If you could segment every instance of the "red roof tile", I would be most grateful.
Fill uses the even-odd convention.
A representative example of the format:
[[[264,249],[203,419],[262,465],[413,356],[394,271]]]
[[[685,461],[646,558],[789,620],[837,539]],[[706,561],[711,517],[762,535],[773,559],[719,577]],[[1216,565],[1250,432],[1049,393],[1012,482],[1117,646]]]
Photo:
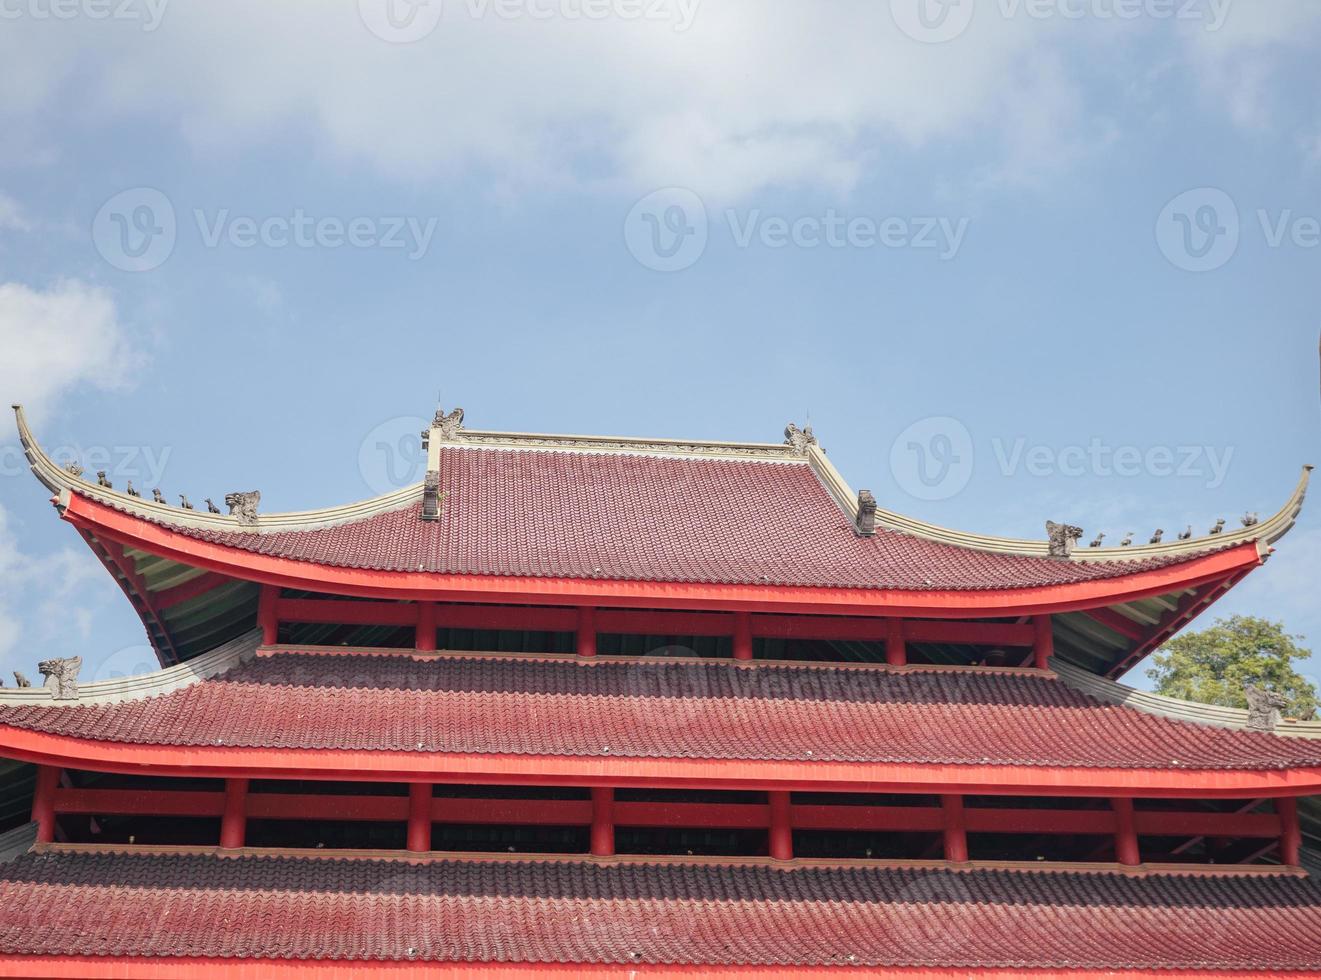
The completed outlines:
[[[915,590],[987,590],[1074,583],[1142,572],[1188,560],[1193,554],[1123,562],[1072,562],[976,551],[882,529],[874,537],[860,538],[807,464],[445,446],[440,455],[441,520],[423,523],[419,504],[327,528],[269,533],[216,531],[179,527],[180,533],[261,554],[349,568],[506,576]]]
[[[987,670],[905,670],[759,665],[750,669],[719,661],[668,662],[543,660],[452,655],[419,662],[407,656],[282,653],[255,660],[173,693],[115,704],[0,706],[0,725],[103,741],[142,744],[569,756],[822,761],[1169,769],[1258,770],[1321,765],[1321,743],[1175,721],[1096,701],[1048,676]]]
[[[1236,969],[1266,974],[1321,967],[1321,890],[1309,879],[1283,875],[1195,876],[1025,871],[635,864],[600,865],[582,861],[448,861],[416,865],[394,861],[55,853],[26,855],[0,868],[0,954],[315,959],[458,962],[1145,969]]]

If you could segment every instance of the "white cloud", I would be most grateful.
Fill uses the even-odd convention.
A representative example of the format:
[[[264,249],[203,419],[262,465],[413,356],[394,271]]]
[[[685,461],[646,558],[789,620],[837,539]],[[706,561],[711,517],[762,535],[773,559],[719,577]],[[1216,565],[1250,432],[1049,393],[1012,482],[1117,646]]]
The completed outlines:
[[[481,165],[497,188],[597,181],[636,192],[678,183],[719,201],[772,185],[809,184],[843,190],[907,149],[984,134],[1005,146],[1000,175],[1026,179],[1068,164],[1095,142],[1096,126],[1071,74],[1079,38],[1114,34],[1108,29],[998,16],[998,0],[982,0],[969,32],[946,44],[920,44],[898,29],[886,1],[844,0],[821,4],[749,0],[703,2],[691,29],[680,32],[669,22],[473,18],[468,0],[448,1],[436,32],[410,45],[390,45],[367,31],[353,2],[233,0],[225,4],[172,5],[156,33],[70,21],[56,32],[13,21],[9,47],[54,47],[24,99],[6,108],[27,118],[65,92],[77,64],[86,116],[111,120],[125,114],[170,121],[211,154],[235,154],[262,137],[309,136],[346,162],[363,162],[405,181],[426,182]],[[1109,65],[1108,55],[1083,51],[1080,56]]]
[[[0,231],[10,230],[14,231],[25,232],[32,229],[32,224],[25,216],[18,202],[0,191]]]
[[[109,292],[74,280],[61,280],[44,291],[16,283],[0,284],[0,346],[6,353],[0,361],[0,390],[10,401],[24,403],[36,417],[49,408],[59,396],[82,383],[110,389],[126,386],[138,361]]]

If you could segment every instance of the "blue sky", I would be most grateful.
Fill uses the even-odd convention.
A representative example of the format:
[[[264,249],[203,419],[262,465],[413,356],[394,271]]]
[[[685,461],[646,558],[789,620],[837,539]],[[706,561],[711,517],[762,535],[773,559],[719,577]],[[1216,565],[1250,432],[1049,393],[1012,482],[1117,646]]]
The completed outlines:
[[[29,405],[43,442],[105,460],[117,480],[201,498],[258,486],[268,511],[356,500],[421,475],[399,453],[436,401],[464,407],[472,427],[777,441],[786,421],[809,421],[845,476],[890,509],[973,531],[1040,538],[1047,517],[1138,540],[1280,506],[1304,463],[1321,458],[1317,366],[1321,133],[1316,57],[1321,7],[1306,0],[907,0],[794,4],[772,0],[484,0],[174,3],[169,0],[4,0],[0,16],[0,389]],[[145,637],[127,602],[25,470],[10,426],[0,443],[0,670],[31,669],[44,656],[82,653],[98,672],[146,667]],[[1275,557],[1215,609],[1268,615],[1321,642],[1313,574],[1321,557],[1321,518],[1314,503]]]

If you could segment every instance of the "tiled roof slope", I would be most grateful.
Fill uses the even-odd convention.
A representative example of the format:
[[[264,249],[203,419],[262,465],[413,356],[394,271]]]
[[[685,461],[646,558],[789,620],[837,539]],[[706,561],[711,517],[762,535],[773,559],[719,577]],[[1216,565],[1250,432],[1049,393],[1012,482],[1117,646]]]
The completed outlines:
[[[797,463],[445,446],[440,451],[441,519],[422,522],[419,504],[324,528],[266,533],[175,527],[183,534],[266,555],[350,568],[505,576],[916,590],[988,590],[1076,583],[1141,572],[1189,560],[1188,554],[1131,561],[1073,562],[972,550],[882,529],[874,537],[860,538],[807,463]]]
[[[376,961],[820,966],[1144,969],[1240,969],[1262,975],[1321,968],[1321,891],[1309,879],[1287,876],[1192,876],[1032,871],[806,867],[787,870],[752,865],[595,864],[583,861],[446,861],[415,865],[388,861],[258,857],[48,853],[27,855],[0,867],[0,954]]]
[[[0,724],[93,740],[143,744],[525,755],[758,760],[815,760],[902,764],[1043,765],[1159,769],[1264,770],[1321,765],[1321,743],[1175,721],[1093,700],[1050,676],[977,669],[939,670],[760,665],[745,669],[728,662],[577,661],[449,655],[422,661],[399,655],[288,653],[260,657],[214,678],[163,695],[115,704],[0,706]]]

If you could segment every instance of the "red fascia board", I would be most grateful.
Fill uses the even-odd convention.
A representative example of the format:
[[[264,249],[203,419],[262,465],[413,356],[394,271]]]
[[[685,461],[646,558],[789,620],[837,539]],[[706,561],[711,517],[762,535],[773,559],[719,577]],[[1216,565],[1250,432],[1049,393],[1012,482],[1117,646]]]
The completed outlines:
[[[84,980],[207,980],[219,976],[253,980],[343,980],[350,977],[388,976],[394,980],[431,980],[440,975],[467,980],[507,980],[548,975],[635,978],[639,976],[671,975],[698,978],[736,976],[750,980],[793,980],[816,977],[882,977],[900,980],[966,980],[969,976],[991,980],[1046,980],[1057,977],[1074,978],[1104,977],[1119,980],[1217,980],[1224,978],[1260,978],[1260,971],[1155,970],[1028,968],[920,968],[718,966],[672,964],[512,963],[433,963],[331,960],[305,961],[259,958],[0,956],[0,977],[77,978]],[[1290,978],[1321,978],[1321,971],[1289,972]]]
[[[1260,565],[1261,557],[1253,541],[1163,568],[1094,581],[1016,589],[923,591],[839,589],[794,586],[744,585],[462,575],[345,568],[264,555],[197,539],[72,493],[62,516],[82,530],[159,556],[239,578],[278,586],[371,597],[614,607],[693,608],[832,614],[903,615],[926,618],[1025,615],[1078,610],[1196,587]]]
[[[886,764],[819,761],[757,761],[722,759],[619,758],[344,750],[142,745],[87,740],[0,726],[0,756],[57,767],[139,774],[236,778],[680,788],[1013,795],[1240,798],[1286,797],[1321,793],[1321,767],[1277,770],[1168,770],[1002,765]]]

